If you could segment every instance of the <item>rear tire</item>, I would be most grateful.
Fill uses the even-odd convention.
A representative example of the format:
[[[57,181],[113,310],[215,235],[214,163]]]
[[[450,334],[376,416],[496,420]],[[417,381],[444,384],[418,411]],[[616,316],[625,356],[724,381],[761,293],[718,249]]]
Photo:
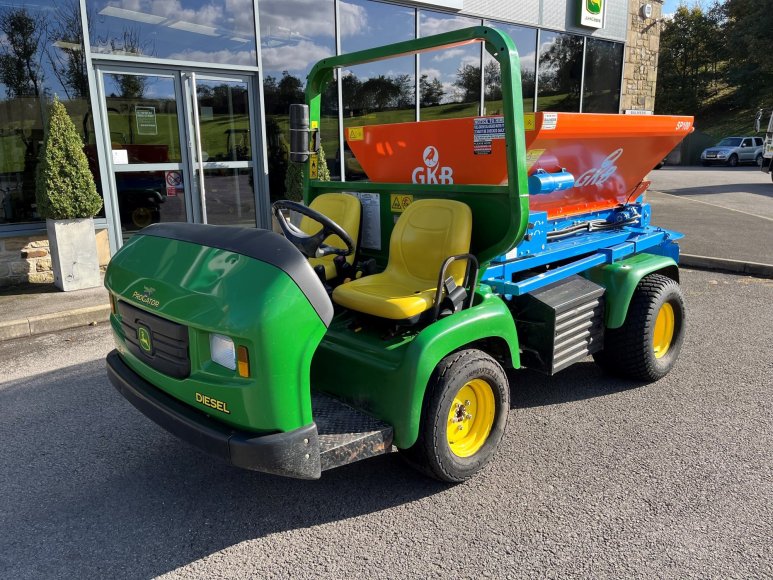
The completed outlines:
[[[656,381],[666,375],[676,363],[684,338],[685,324],[685,311],[682,293],[678,282],[659,274],[650,274],[642,279],[635,290],[623,326],[606,330],[604,349],[593,355],[597,364],[610,373],[620,376],[648,382]]]
[[[401,451],[406,460],[414,467],[425,474],[441,481],[453,483],[465,481],[477,473],[491,460],[504,433],[509,413],[509,385],[505,372],[496,360],[479,350],[471,349],[453,353],[441,360],[434,371],[425,396],[418,438],[414,445]]]
[[[728,159],[727,163],[730,167],[734,167],[738,166],[739,160],[737,155],[736,154],[732,154]]]

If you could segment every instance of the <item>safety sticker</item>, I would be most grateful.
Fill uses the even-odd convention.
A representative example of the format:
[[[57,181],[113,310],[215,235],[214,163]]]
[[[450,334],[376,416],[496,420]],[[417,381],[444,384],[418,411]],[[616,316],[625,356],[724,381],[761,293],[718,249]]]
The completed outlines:
[[[528,113],[524,115],[524,130],[528,131],[533,130],[536,128],[535,122],[535,113]]]
[[[311,155],[309,158],[309,178],[313,180],[318,179],[318,159],[317,155]]]
[[[177,196],[177,188],[182,188],[182,176],[181,172],[177,171],[166,171],[165,174],[166,188],[166,192],[167,196]]]
[[[553,130],[557,127],[558,113],[543,113],[543,117],[542,128],[544,130]]]
[[[348,141],[360,141],[364,140],[364,127],[352,127],[348,129]]]
[[[413,195],[401,194],[390,194],[390,208],[393,213],[402,213],[413,201]]]
[[[541,156],[544,153],[545,149],[532,149],[527,151],[527,156],[526,160],[527,164],[527,169],[531,169]]]
[[[473,135],[473,151],[475,155],[491,154],[491,142],[495,139],[504,139],[505,135],[504,120],[503,116],[495,116],[491,117],[478,117],[474,118]]]

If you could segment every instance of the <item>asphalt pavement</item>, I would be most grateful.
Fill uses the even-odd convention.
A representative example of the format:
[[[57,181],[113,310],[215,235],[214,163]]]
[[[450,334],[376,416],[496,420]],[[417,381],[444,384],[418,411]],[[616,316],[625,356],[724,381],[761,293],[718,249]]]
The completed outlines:
[[[7,578],[291,578],[642,577],[673,578],[697,577],[754,578],[773,577],[773,280],[683,269],[682,276],[689,325],[681,357],[671,375],[648,386],[607,377],[588,359],[550,378],[528,371],[511,372],[512,411],[500,451],[491,465],[468,483],[450,486],[428,480],[405,465],[396,453],[325,472],[319,481],[290,480],[232,468],[175,439],[136,411],[107,381],[103,358],[113,345],[106,325],[0,342],[0,498],[0,576]]]

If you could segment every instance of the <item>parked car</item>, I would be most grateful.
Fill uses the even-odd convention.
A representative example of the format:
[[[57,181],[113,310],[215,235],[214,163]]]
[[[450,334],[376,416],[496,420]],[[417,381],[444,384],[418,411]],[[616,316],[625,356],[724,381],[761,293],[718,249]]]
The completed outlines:
[[[728,165],[734,167],[741,163],[755,163],[759,166],[762,161],[763,139],[760,137],[726,137],[719,142],[716,146],[705,149],[701,155],[701,162],[705,166],[715,163]]]

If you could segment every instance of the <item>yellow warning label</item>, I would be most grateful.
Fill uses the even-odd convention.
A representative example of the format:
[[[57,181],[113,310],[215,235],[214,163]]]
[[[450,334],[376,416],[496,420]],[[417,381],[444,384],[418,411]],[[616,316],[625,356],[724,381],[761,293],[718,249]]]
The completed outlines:
[[[318,122],[316,121],[311,121],[310,127],[313,131],[314,130],[318,128]]]
[[[526,161],[527,165],[527,169],[531,169],[533,166],[541,156],[544,153],[545,149],[532,149],[527,151],[527,156]]]
[[[317,155],[312,155],[309,159],[309,178],[313,180],[318,179],[318,159]]]
[[[352,127],[348,129],[348,137],[349,141],[360,141],[364,139],[364,127]]]
[[[413,201],[413,195],[403,194],[390,194],[390,208],[393,213],[400,213],[404,211]]]
[[[524,115],[524,130],[528,131],[535,129],[535,113],[528,113]]]

